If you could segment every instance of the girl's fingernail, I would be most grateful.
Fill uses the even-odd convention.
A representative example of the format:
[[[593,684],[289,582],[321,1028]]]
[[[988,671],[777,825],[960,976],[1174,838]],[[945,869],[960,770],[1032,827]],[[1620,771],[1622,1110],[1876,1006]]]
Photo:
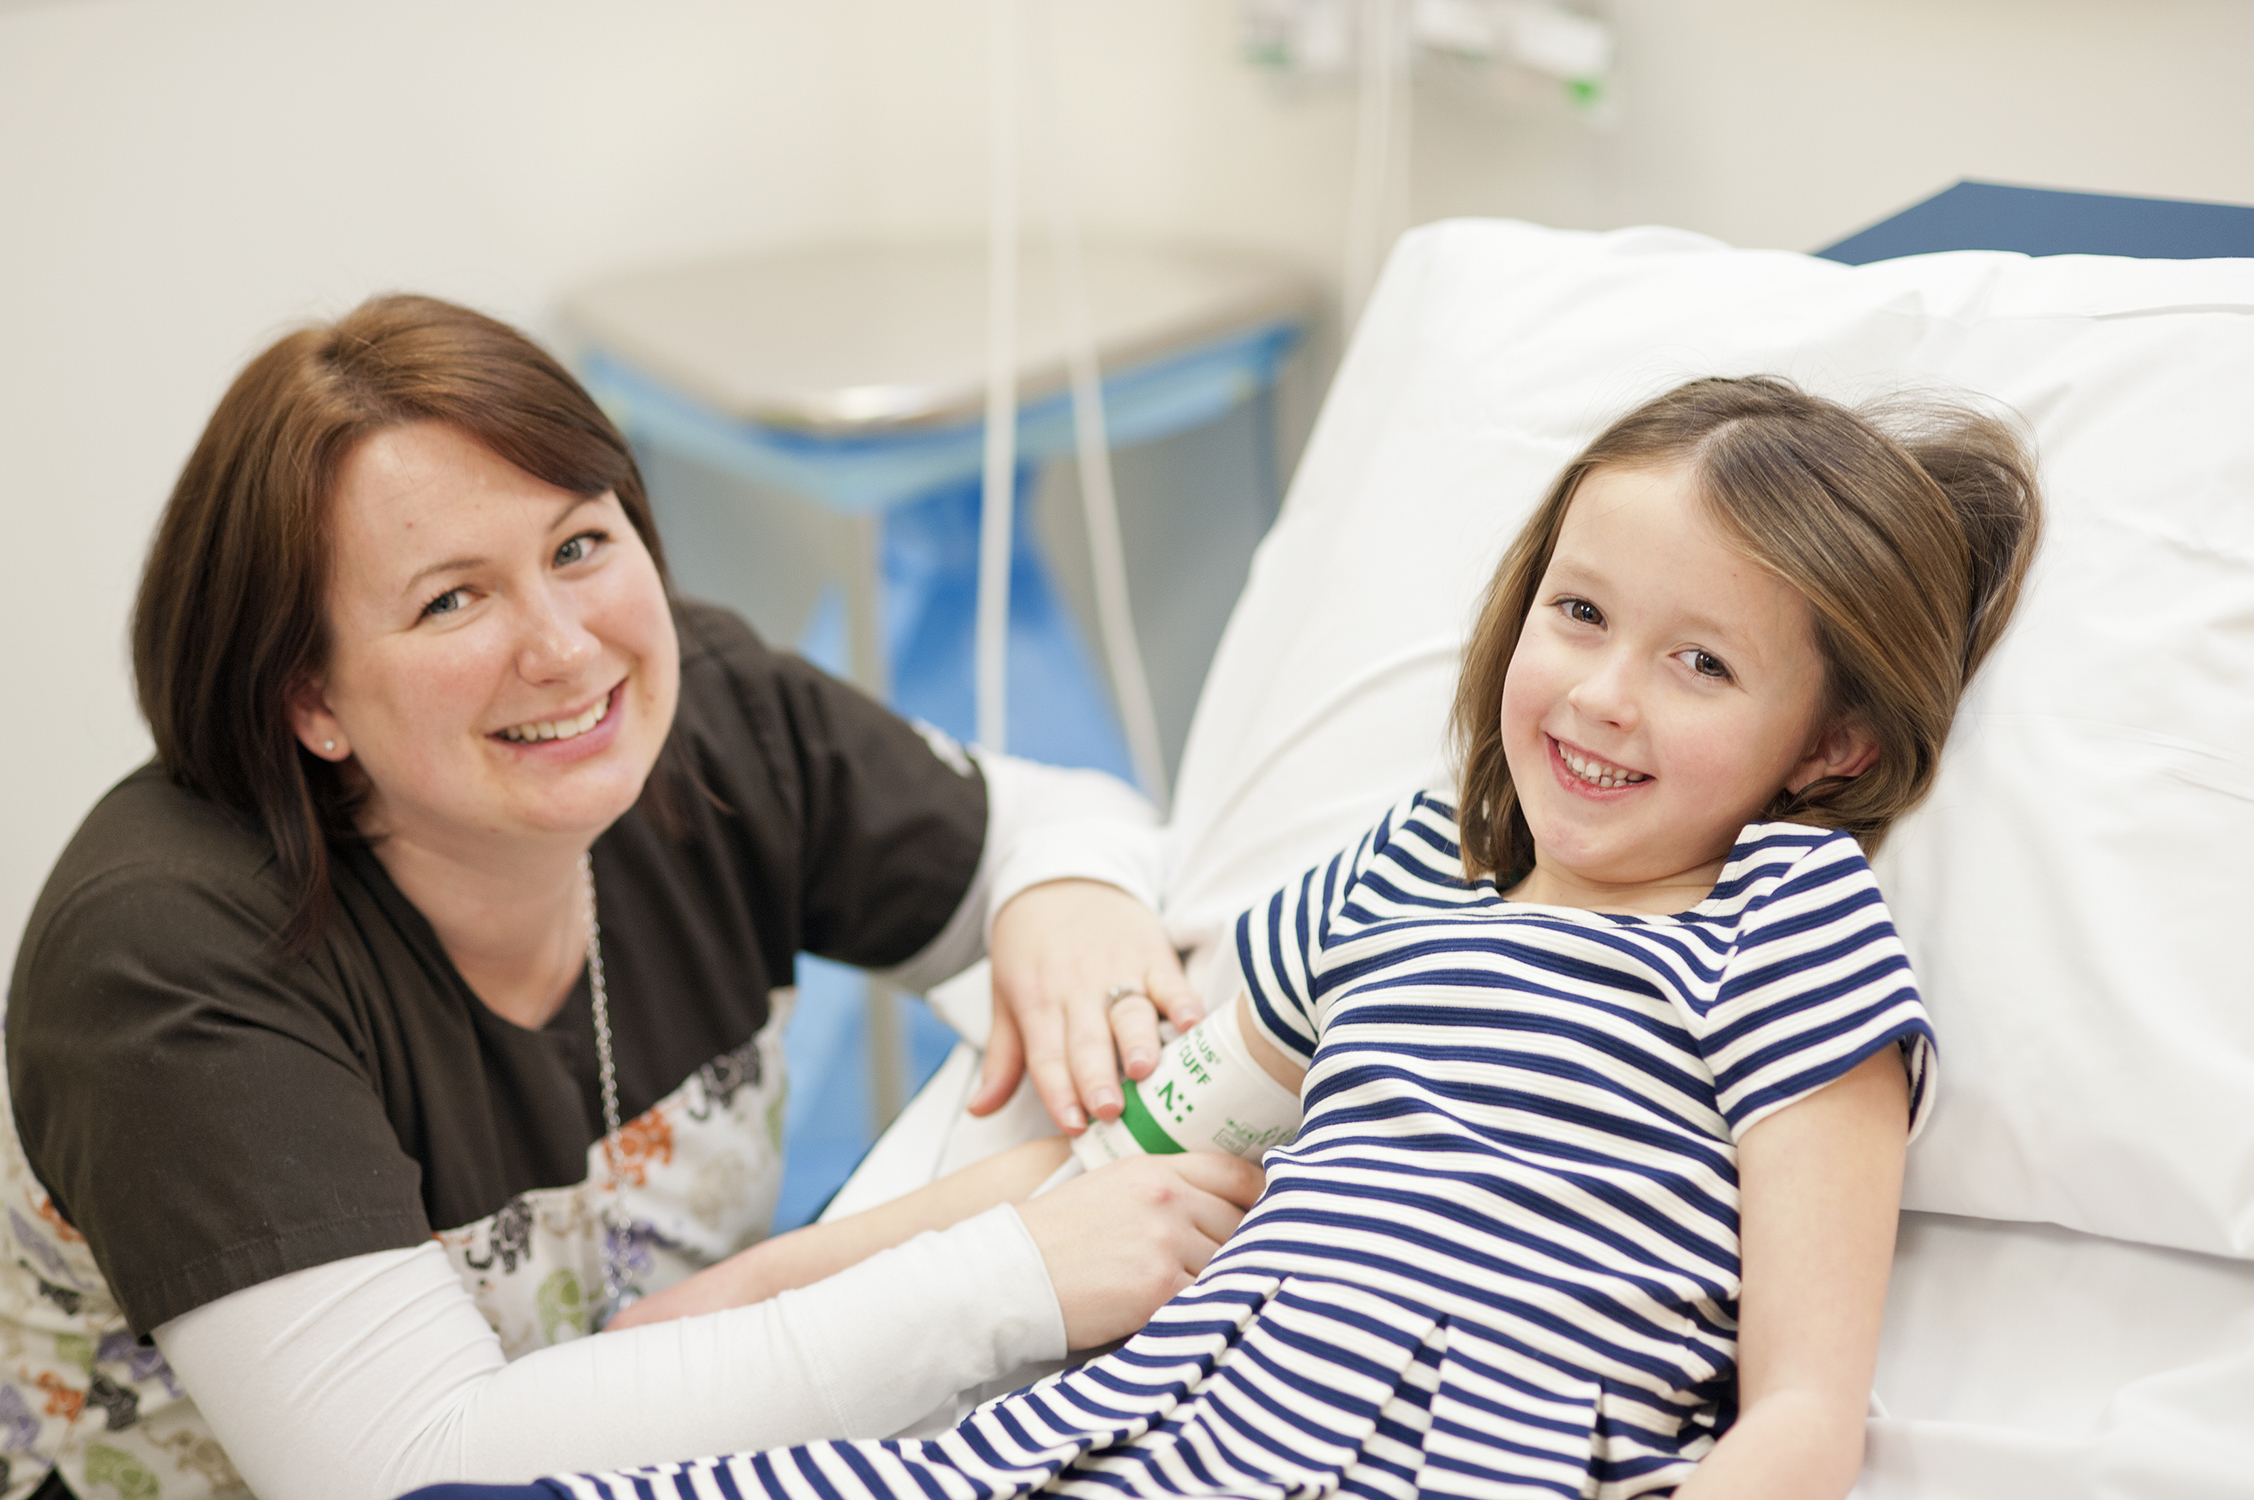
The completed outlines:
[[[1116,1106],[1119,1102],[1119,1095],[1109,1090],[1097,1090],[1091,1096],[1090,1102],[1092,1110],[1099,1111]]]
[[[1153,1061],[1153,1056],[1146,1050],[1138,1049],[1129,1053],[1126,1059],[1126,1065],[1130,1073],[1139,1068],[1147,1068]]]
[[[1193,1005],[1180,1009],[1177,1013],[1176,1024],[1179,1029],[1186,1029],[1199,1023],[1204,1018],[1204,1013],[1200,1007]]]

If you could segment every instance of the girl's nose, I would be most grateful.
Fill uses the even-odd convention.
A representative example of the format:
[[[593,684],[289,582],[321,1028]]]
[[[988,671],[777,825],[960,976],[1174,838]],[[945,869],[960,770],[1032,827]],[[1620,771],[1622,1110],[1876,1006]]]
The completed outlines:
[[[518,655],[520,673],[528,682],[549,683],[568,681],[585,670],[600,654],[600,642],[571,605],[571,600],[552,588],[536,590],[527,600]]]
[[[1593,721],[1625,729],[1633,727],[1637,719],[1636,696],[1632,670],[1625,653],[1606,652],[1567,694],[1568,700],[1575,710]]]

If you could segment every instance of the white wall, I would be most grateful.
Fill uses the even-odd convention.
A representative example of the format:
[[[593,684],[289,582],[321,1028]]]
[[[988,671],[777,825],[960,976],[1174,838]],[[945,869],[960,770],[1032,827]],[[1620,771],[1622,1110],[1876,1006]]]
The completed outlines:
[[[1594,154],[1591,223],[1664,222],[1706,231],[1740,244],[1810,248],[1843,236],[1962,177],[2089,190],[2254,203],[2254,93],[2244,82],[2254,59],[2254,8],[2240,0],[1615,0],[1623,47],[1619,126]],[[1455,201],[1420,194],[1420,211],[1477,210],[1507,186],[1476,174],[1477,151],[1454,146],[1452,163],[1432,175],[1466,183]]]
[[[380,7],[270,0],[78,0],[0,12],[0,452],[6,455],[9,556],[0,612],[15,710],[0,755],[0,953],[7,963],[48,864],[99,791],[148,754],[125,669],[124,628],[142,547],[172,478],[218,394],[245,358],[293,320],[340,311],[375,289],[421,288],[536,322],[561,286],[626,260],[829,231],[843,213],[839,65],[821,8],[785,0],[388,0]]]
[[[124,668],[123,627],[142,544],[179,461],[233,369],[283,325],[390,287],[431,290],[540,326],[560,287],[610,268],[752,243],[973,231],[981,218],[983,6],[974,0],[392,0],[382,6],[263,0],[0,0],[0,440],[9,549],[0,621],[16,708],[0,767],[0,965],[54,855],[93,798],[147,753]],[[1600,129],[1563,106],[1553,89],[1431,74],[1418,84],[1413,216],[1501,212],[1577,226],[1669,221],[1746,243],[1807,247],[1840,236],[1961,176],[2254,202],[2253,6],[2236,0],[1610,0],[1623,48],[1615,120]],[[1345,92],[1285,90],[1235,62],[1233,0],[1063,0],[1058,44],[1081,145],[1080,197],[1097,227],[1265,246],[1328,273],[1342,234],[1353,109]]]

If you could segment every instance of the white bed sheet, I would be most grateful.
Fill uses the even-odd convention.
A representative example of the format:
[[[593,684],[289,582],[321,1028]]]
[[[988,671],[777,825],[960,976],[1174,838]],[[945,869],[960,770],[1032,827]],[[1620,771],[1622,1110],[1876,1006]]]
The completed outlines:
[[[1890,1295],[1865,1472],[1856,1494],[1869,1500],[2215,1500],[2254,1494],[2254,1263],[2111,1240],[2049,1225],[2013,1224],[1912,1212],[1905,1215]]]

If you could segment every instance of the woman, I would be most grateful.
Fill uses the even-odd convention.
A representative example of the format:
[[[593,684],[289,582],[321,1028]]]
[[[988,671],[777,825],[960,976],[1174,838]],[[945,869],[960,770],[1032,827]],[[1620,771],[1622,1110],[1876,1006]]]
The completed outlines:
[[[0,1147],[14,1267],[0,1277],[0,1429],[8,1497],[114,1488],[126,1500],[175,1500],[247,1481],[261,1496],[389,1494],[438,1479],[494,1479],[901,1426],[965,1386],[1129,1332],[1200,1267],[1259,1188],[1242,1163],[1158,1161],[1023,1202],[1062,1159],[1061,1143],[1037,1143],[867,1215],[761,1242],[780,1171],[781,1027],[800,948],[929,983],[975,958],[993,912],[999,997],[985,1109],[1015,1087],[1020,1035],[1045,1097],[1067,1125],[1117,1106],[1111,1022],[1134,1070],[1155,1048],[1156,1003],[1186,1021],[1192,1008],[1148,907],[1075,865],[1063,819],[1148,817],[1115,782],[963,753],[761,643],[726,613],[671,598],[640,478],[620,437],[563,369],[511,329],[449,304],[399,296],[281,340],[237,378],[186,466],[153,542],[133,623],[134,670],[158,757],[103,798],[57,864],[21,943],[6,1026],[13,1129]]]

